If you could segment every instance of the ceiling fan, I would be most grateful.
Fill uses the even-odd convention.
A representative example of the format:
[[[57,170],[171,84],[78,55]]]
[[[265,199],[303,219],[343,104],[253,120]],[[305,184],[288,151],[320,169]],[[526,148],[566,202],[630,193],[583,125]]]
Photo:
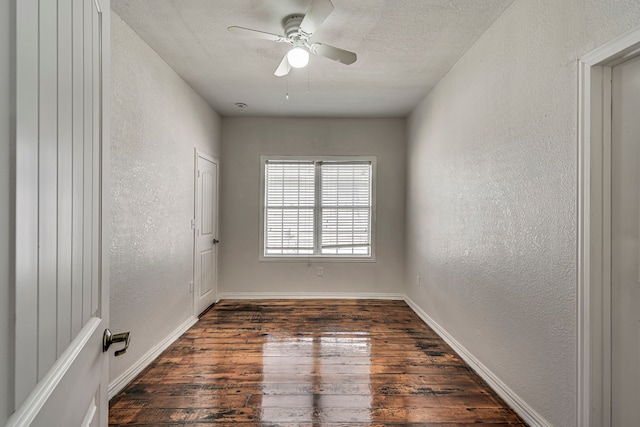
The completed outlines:
[[[275,76],[286,76],[292,68],[304,68],[309,62],[309,52],[347,65],[354,63],[357,59],[356,53],[320,43],[308,41],[320,26],[332,12],[334,8],[331,0],[313,0],[304,15],[295,14],[285,18],[283,24],[285,36],[236,26],[227,27],[230,32],[237,35],[258,38],[277,42],[288,43],[294,47],[285,55],[275,72]]]

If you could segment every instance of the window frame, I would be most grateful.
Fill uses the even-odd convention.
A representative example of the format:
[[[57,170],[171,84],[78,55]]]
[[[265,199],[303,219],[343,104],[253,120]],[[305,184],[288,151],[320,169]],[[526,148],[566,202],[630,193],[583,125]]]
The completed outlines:
[[[262,155],[260,159],[260,175],[259,224],[260,234],[258,251],[259,251],[259,262],[310,262],[314,261],[321,262],[376,262],[376,234],[377,225],[376,204],[377,160],[377,156],[284,156]],[[279,161],[277,160],[288,161],[339,162],[371,162],[371,224],[370,228],[371,248],[370,255],[338,255],[334,254],[324,255],[320,254],[306,255],[265,255],[264,251],[265,239],[265,167],[267,161]],[[315,233],[319,233],[320,224],[315,220]],[[320,193],[319,185],[316,181],[316,196]],[[319,199],[315,205],[315,210],[319,209],[320,205]],[[316,242],[320,241],[316,237]]]

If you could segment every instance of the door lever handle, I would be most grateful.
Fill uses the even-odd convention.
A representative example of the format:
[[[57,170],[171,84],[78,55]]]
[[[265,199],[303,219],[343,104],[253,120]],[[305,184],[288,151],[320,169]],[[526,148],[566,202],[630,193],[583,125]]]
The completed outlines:
[[[130,332],[126,332],[117,334],[112,334],[109,329],[105,329],[103,337],[103,352],[107,352],[112,343],[124,342],[125,344],[123,348],[115,352],[116,357],[120,356],[126,352],[129,346],[130,342]]]
[[[213,244],[218,244],[219,242],[219,240],[217,239],[213,239],[213,243],[212,241]]]

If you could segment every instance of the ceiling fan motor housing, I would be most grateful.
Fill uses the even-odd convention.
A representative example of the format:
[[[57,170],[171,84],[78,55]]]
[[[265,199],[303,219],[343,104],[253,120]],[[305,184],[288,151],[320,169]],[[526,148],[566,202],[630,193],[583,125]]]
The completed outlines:
[[[306,36],[300,29],[300,25],[305,15],[292,15],[284,19],[284,27],[285,33],[287,38],[291,39],[295,39],[306,38]]]

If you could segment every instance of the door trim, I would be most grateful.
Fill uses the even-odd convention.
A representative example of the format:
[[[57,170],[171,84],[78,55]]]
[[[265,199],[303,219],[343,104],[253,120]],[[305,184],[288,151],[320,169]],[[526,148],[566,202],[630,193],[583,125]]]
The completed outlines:
[[[610,427],[611,417],[611,197],[611,68],[640,54],[640,26],[581,57],[579,61],[578,120],[578,264],[577,287],[578,308],[577,365],[577,425],[587,427]]]
[[[219,170],[220,165],[219,160],[196,147],[194,149],[194,180],[193,221],[193,252],[192,285],[190,289],[192,293],[192,312],[195,319],[201,314],[197,312],[197,303],[198,295],[196,291],[196,258],[197,254],[196,217],[198,189],[198,158],[202,158],[215,164],[217,173],[216,182],[216,230],[219,236],[219,179],[220,175]],[[215,298],[214,303],[217,303],[220,299],[218,292],[218,252],[216,249],[216,269],[215,273],[216,277],[214,287]]]

